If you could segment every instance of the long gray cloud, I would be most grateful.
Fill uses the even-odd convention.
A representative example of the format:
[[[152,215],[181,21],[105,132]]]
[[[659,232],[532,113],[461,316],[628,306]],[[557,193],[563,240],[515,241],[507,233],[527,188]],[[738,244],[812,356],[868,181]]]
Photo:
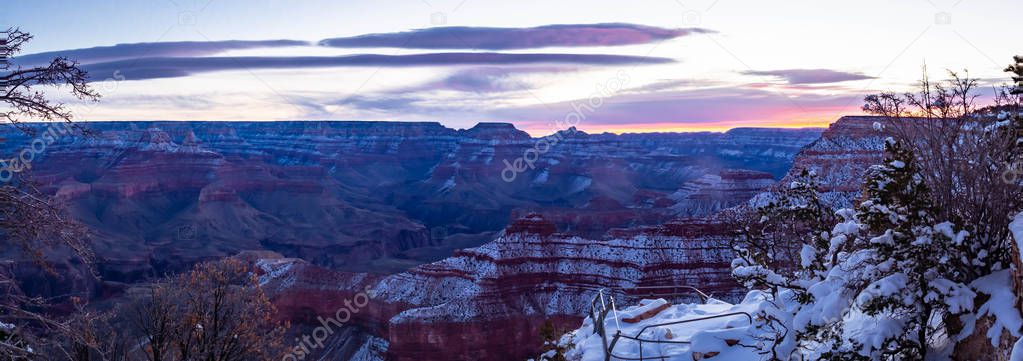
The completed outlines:
[[[700,28],[672,29],[624,23],[605,23],[603,24],[569,24],[551,25],[527,28],[467,27],[438,27],[401,32],[371,34],[349,37],[326,39],[318,43],[323,46],[349,48],[361,48],[382,47],[420,49],[472,49],[495,50],[527,49],[553,47],[614,46],[641,44],[684,36],[695,33],[709,33],[713,31]]]
[[[457,70],[437,79],[420,84],[392,89],[387,93],[400,94],[427,91],[445,90],[475,93],[479,95],[517,91],[530,89],[536,86],[520,77],[524,75],[555,74],[577,71],[584,68],[576,65],[541,65],[539,66],[494,66],[472,67]]]
[[[833,83],[857,80],[874,79],[875,77],[870,76],[860,73],[839,71],[827,69],[785,69],[783,70],[759,71],[743,71],[741,74],[757,76],[768,76],[783,79],[790,84],[818,84]]]
[[[85,65],[85,69],[97,80],[102,79],[116,73],[128,80],[135,80],[178,77],[207,72],[233,70],[276,69],[289,69],[323,67],[365,67],[369,66],[390,67],[471,65],[516,65],[541,64],[608,65],[632,65],[672,63],[674,60],[668,58],[637,56],[594,54],[556,54],[542,53],[520,54],[494,53],[430,53],[407,55],[383,55],[371,54],[325,57],[182,57],[142,58],[99,63]]]
[[[237,50],[272,47],[309,46],[309,42],[294,40],[268,40],[250,41],[228,40],[226,41],[193,41],[119,44],[110,46],[63,50],[23,55],[13,58],[15,64],[26,66],[34,66],[46,64],[56,57],[65,57],[86,64],[150,57],[187,57],[212,55],[232,50]]]

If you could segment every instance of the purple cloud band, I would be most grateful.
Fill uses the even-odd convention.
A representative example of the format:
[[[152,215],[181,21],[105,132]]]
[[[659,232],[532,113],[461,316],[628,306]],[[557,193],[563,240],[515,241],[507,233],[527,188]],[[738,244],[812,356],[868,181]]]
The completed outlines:
[[[271,47],[308,46],[309,42],[294,40],[269,40],[251,41],[230,40],[226,41],[199,41],[144,43],[120,44],[109,46],[64,50],[23,55],[13,58],[16,64],[24,66],[33,66],[47,64],[56,57],[66,57],[82,64],[87,64],[150,57],[186,57],[211,55],[227,51]]]
[[[271,69],[287,69],[325,67],[364,67],[369,66],[392,67],[468,65],[516,65],[541,64],[608,65],[628,65],[661,64],[675,62],[670,58],[597,54],[556,54],[540,53],[518,54],[496,53],[430,53],[407,55],[384,55],[372,54],[326,57],[178,57],[144,58],[89,64],[83,67],[96,79],[102,79],[116,72],[128,80],[180,77],[206,72],[234,70]]]
[[[519,106],[491,106],[481,107],[474,101],[463,102],[453,101],[440,102],[432,101],[429,93],[378,94],[358,95],[339,100],[325,99],[311,100],[309,104],[342,105],[360,111],[383,115],[391,118],[438,116],[456,118],[470,113],[475,121],[480,118],[498,121],[512,120],[533,129],[549,129],[558,125],[557,121],[565,120],[570,116],[583,127],[626,127],[639,124],[738,124],[763,121],[785,122],[823,114],[838,114],[856,109],[855,103],[863,97],[858,94],[837,94],[829,95],[807,94],[791,97],[775,92],[760,89],[740,87],[713,88],[646,93],[621,92],[601,99],[601,106],[595,106],[591,97],[564,102]]]
[[[584,126],[626,126],[638,124],[689,124],[730,123],[735,124],[768,120],[785,121],[832,112],[839,113],[856,109],[853,105],[863,97],[858,94],[840,94],[828,95],[806,94],[790,97],[780,93],[757,89],[728,87],[720,88],[669,91],[656,93],[615,95],[605,99],[599,108],[588,105],[589,98],[566,102],[510,108],[500,108],[489,111],[493,119],[515,119],[524,124],[530,124],[550,127],[555,119],[563,119],[574,111],[584,117],[580,122]]]
[[[601,24],[565,24],[523,28],[467,27],[439,27],[392,33],[369,34],[321,40],[318,44],[322,46],[356,48],[379,47],[390,47],[424,49],[468,49],[501,50],[555,47],[608,46],[641,44],[699,33],[710,33],[714,31],[699,28],[671,29],[627,23],[605,23]],[[88,48],[72,49],[21,55],[13,59],[16,64],[24,66],[34,66],[49,63],[54,57],[65,57],[87,64],[143,58],[186,57],[207,56],[233,50],[301,46],[313,45],[307,41],[280,39],[247,41],[239,40],[211,41],[193,41],[121,44]]]
[[[680,29],[671,29],[624,23],[607,23],[603,24],[569,24],[551,25],[527,28],[467,27],[438,27],[402,32],[371,34],[349,37],[326,39],[319,42],[321,46],[351,48],[385,47],[417,49],[473,49],[496,50],[527,49],[553,47],[611,46],[642,44],[655,41],[675,38],[695,33],[710,33],[710,30],[698,28]]]
[[[745,75],[762,76],[767,76],[774,77],[786,80],[790,84],[820,84],[869,79],[875,79],[875,77],[869,76],[861,73],[847,72],[825,69],[787,69],[783,70],[761,71],[745,71],[740,73]]]
[[[55,57],[65,57],[77,61],[93,74],[93,79],[103,79],[116,73],[131,80],[178,77],[204,72],[239,69],[284,69],[322,67],[367,66],[400,67],[407,66],[482,65],[566,64],[577,65],[632,65],[670,63],[671,59],[654,57],[601,54],[544,54],[462,53],[456,52],[390,56],[371,54],[325,57],[208,57],[232,50],[302,46],[311,46],[310,42],[284,39],[248,41],[237,40],[140,43],[56,51],[23,55],[12,60],[19,66],[36,66],[48,63]],[[323,40],[318,44],[335,47],[395,47],[429,49],[482,49],[493,50],[553,47],[604,46],[639,44],[710,31],[703,29],[671,29],[624,23],[568,24],[521,28],[466,27],[441,27],[394,33],[373,34]],[[454,75],[438,86],[459,90],[476,89],[488,92],[512,90],[524,87],[502,73],[475,72]]]

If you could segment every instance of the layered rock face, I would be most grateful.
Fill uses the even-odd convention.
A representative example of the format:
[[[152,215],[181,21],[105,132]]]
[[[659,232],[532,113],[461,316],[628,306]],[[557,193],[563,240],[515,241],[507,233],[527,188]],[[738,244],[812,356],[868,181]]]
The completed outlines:
[[[695,180],[688,182],[669,197],[676,202],[671,208],[680,216],[690,217],[711,215],[725,209],[741,204],[777,182],[769,173],[740,170],[727,170],[715,175],[706,175]]]
[[[268,272],[267,286],[279,307],[291,320],[314,319],[334,314],[342,299],[349,299],[368,287],[376,295],[350,325],[388,340],[387,358],[397,360],[520,360],[532,356],[539,346],[538,329],[549,319],[560,325],[579,323],[597,289],[607,288],[627,299],[622,293],[637,286],[698,285],[704,291],[723,298],[736,298],[740,291],[730,276],[728,246],[729,230],[714,222],[703,220],[676,221],[662,226],[633,230],[629,237],[592,240],[550,232],[554,225],[537,214],[513,222],[506,234],[483,246],[458,251],[453,257],[380,279],[370,280],[360,275],[338,273],[302,263],[281,272]]]
[[[593,135],[573,130],[562,132],[549,148],[508,124],[482,124],[467,130],[448,129],[436,123],[359,122],[104,122],[81,124],[95,133],[91,138],[68,134],[33,155],[31,162],[33,177],[45,191],[67,203],[73,214],[92,230],[104,280],[128,282],[177,271],[196,261],[226,256],[245,250],[270,250],[339,270],[390,273],[450,256],[455,249],[477,246],[491,239],[512,220],[535,211],[553,222],[559,232],[598,238],[611,228],[661,224],[674,216],[667,196],[686,183],[731,167],[782,175],[778,168],[790,165],[797,150],[817,137],[819,130],[740,129],[724,133]],[[9,128],[3,136],[2,152],[13,155],[34,143],[32,138]],[[523,167],[510,182],[501,174],[521,157]]]
[[[884,132],[875,129],[875,122],[883,122],[880,117],[857,116],[847,116],[841,118],[822,133],[821,138],[806,146],[798,155],[792,167],[792,171],[779,183],[786,184],[803,169],[815,172],[819,177],[822,197],[837,208],[852,206],[860,193],[866,173],[871,166],[882,163],[884,155],[884,140],[887,136]]]

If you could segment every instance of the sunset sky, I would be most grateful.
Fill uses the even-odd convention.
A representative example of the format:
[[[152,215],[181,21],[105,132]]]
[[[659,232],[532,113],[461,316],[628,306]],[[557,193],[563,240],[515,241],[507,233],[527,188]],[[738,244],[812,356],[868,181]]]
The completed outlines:
[[[877,90],[908,90],[926,64],[932,76],[940,76],[946,69],[967,70],[989,87],[1007,79],[1001,71],[1015,53],[1023,51],[1011,29],[1023,7],[1018,0],[795,1],[679,0],[608,1],[596,0],[537,1],[445,0],[310,1],[222,0],[76,1],[5,0],[0,17],[0,27],[18,27],[36,37],[14,61],[22,66],[37,65],[61,54],[81,61],[104,96],[99,104],[75,107],[78,120],[360,120],[437,121],[454,128],[468,128],[481,121],[511,122],[535,135],[551,133],[569,113],[581,115],[578,127],[589,132],[720,130],[741,126],[825,126],[841,115],[858,113],[863,95]]]

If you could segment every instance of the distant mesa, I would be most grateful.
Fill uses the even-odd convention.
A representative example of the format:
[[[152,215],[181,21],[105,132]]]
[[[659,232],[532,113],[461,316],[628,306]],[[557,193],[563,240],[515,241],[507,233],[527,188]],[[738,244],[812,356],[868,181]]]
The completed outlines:
[[[472,138],[490,140],[528,140],[532,137],[527,133],[516,128],[512,123],[481,122],[469,129],[464,131],[465,135]]]
[[[541,215],[537,213],[529,213],[529,214],[516,220],[506,228],[506,234],[530,234],[542,236],[544,237],[549,236],[557,232],[556,225],[552,222],[547,220]]]

